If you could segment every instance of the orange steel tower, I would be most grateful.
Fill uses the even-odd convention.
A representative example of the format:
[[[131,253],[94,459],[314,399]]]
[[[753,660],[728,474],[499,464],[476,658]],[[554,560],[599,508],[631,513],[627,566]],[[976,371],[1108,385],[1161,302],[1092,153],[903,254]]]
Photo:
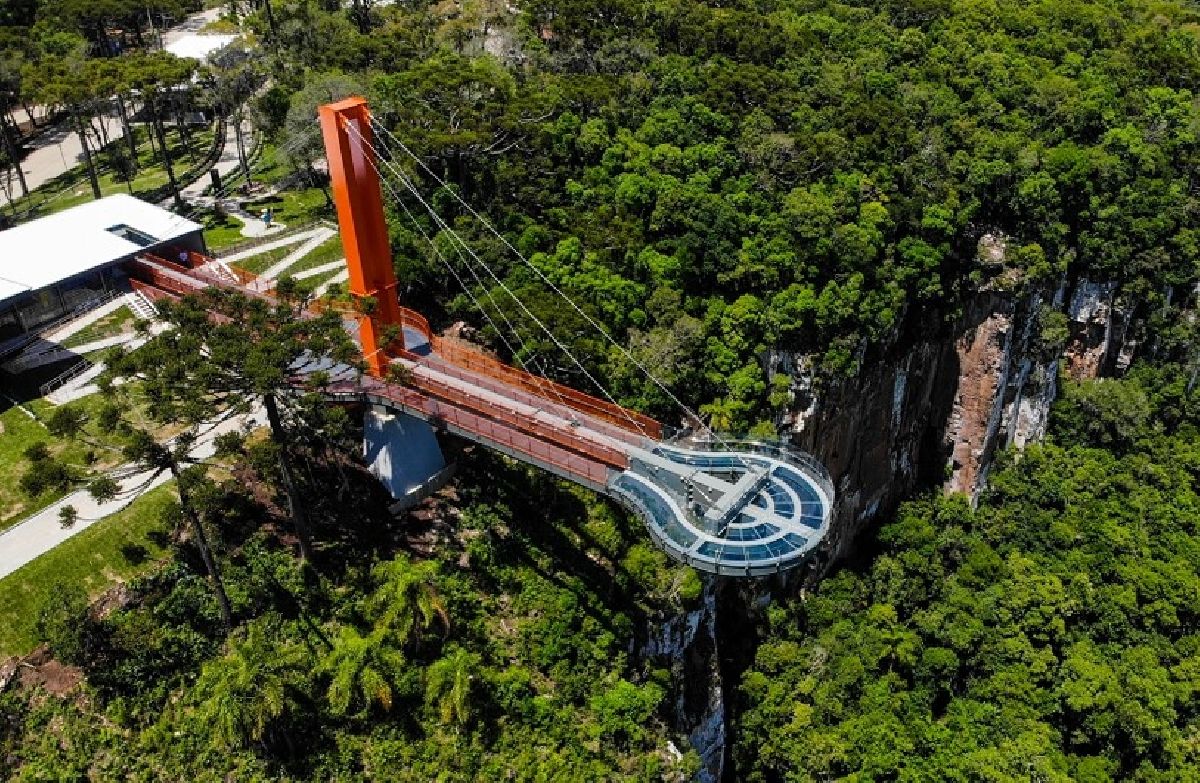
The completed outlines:
[[[401,320],[396,281],[382,204],[378,173],[373,163],[373,138],[369,110],[363,97],[352,97],[336,103],[320,106],[319,113],[332,187],[349,274],[350,292],[362,300],[370,301],[360,319],[360,338],[369,373],[378,377],[384,376],[389,360],[386,351],[390,333],[399,327]]]

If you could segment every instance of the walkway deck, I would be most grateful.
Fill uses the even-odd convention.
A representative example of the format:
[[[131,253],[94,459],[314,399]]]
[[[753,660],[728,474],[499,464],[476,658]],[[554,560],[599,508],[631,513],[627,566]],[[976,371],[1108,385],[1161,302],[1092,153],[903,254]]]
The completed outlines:
[[[729,576],[760,576],[779,572],[801,563],[827,534],[834,495],[833,485],[823,468],[807,455],[765,443],[680,444],[663,442],[661,425],[648,417],[508,366],[463,343],[434,335],[423,316],[404,310],[404,346],[391,348],[392,363],[405,368],[403,384],[336,370],[326,394],[331,401],[375,404],[413,415],[439,427],[612,497],[642,517],[652,537],[670,556],[697,569]],[[230,282],[203,265],[190,269],[160,259],[144,258],[131,266],[149,295],[175,297],[213,285],[228,286]],[[253,296],[264,295],[244,285]]]

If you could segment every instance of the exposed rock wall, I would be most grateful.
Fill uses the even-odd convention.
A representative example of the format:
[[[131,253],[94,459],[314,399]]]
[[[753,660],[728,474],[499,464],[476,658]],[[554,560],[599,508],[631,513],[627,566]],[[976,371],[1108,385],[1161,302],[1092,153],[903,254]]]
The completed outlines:
[[[952,324],[933,314],[864,360],[856,376],[833,383],[816,381],[809,357],[776,351],[766,356],[767,372],[791,375],[794,403],[781,425],[793,443],[823,461],[838,488],[831,531],[810,568],[784,581],[791,584],[816,578],[848,551],[856,535],[924,483],[978,498],[998,450],[1008,446],[1022,447],[1045,437],[1050,407],[1057,393],[1059,369],[1078,380],[1125,369],[1138,346],[1127,338],[1129,317],[1114,304],[1114,285],[1080,281],[1071,286],[1065,280],[1056,287],[979,291]],[[711,582],[700,608],[659,624],[642,653],[677,662],[684,685],[675,695],[676,728],[687,733],[704,762],[701,781],[718,781],[727,771],[723,763],[727,720],[733,706],[724,699],[721,662],[746,641],[729,635],[727,615],[718,616]],[[1043,322],[1049,311],[1067,315],[1066,345],[1048,345]],[[742,586],[763,601],[743,596],[741,614],[756,615],[769,600],[772,583]]]
[[[1099,283],[1083,280],[1076,285],[1071,297],[1067,312],[1072,324],[1070,341],[1064,355],[1066,373],[1075,380],[1094,378],[1101,374],[1109,358],[1113,339],[1114,326],[1113,295],[1116,285]]]
[[[837,494],[830,533],[817,559],[819,566],[843,556],[856,533],[882,509],[888,508],[913,487],[924,470],[922,459],[927,457],[933,434],[930,423],[944,421],[952,389],[945,383],[941,369],[954,361],[953,343],[930,338],[913,342],[904,350],[890,350],[881,360],[867,363],[856,377],[811,392],[804,358],[781,353],[772,357],[773,370],[788,373],[801,380],[796,389],[800,411],[786,420],[794,444],[819,458],[833,477]]]
[[[852,539],[878,514],[889,510],[919,484],[938,485],[977,499],[997,451],[1007,446],[1022,447],[1045,436],[1050,406],[1056,395],[1060,362],[1072,378],[1089,378],[1126,368],[1137,346],[1126,340],[1128,318],[1113,304],[1114,285],[1080,281],[1073,287],[981,291],[969,302],[956,322],[948,325],[932,316],[874,356],[868,356],[855,377],[818,387],[812,378],[807,357],[777,352],[767,356],[768,371],[792,375],[795,405],[782,424],[794,444],[821,459],[833,477],[838,492],[830,534],[810,574],[820,574],[826,564],[845,554]],[[1043,344],[1041,319],[1047,310],[1066,313],[1069,331],[1065,351]]]
[[[717,579],[706,577],[704,591],[697,607],[689,611],[656,619],[649,625],[647,637],[637,652],[641,658],[670,669],[673,682],[671,716],[674,730],[686,735],[691,746],[700,755],[701,769],[695,780],[699,783],[717,783],[722,780],[726,747],[726,710],[717,641]]]

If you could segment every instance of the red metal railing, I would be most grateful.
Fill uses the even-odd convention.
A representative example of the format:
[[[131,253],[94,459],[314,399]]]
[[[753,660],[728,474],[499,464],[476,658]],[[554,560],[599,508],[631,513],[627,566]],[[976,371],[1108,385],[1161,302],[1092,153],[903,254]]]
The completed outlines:
[[[626,454],[606,444],[599,443],[580,434],[588,431],[557,427],[535,419],[486,397],[414,372],[405,383],[426,395],[443,401],[521,432],[554,444],[562,448],[588,457],[609,466],[623,470],[628,467],[628,458]]]
[[[143,260],[139,258],[128,262],[128,266],[140,279],[151,284],[156,287],[177,295],[184,295],[192,293],[207,287],[207,283],[196,278],[189,274],[177,272],[173,274],[169,265],[162,265],[166,268],[159,267],[158,261],[153,262]]]
[[[428,340],[432,343],[434,336],[428,321],[424,316],[417,312],[407,308],[399,307],[400,323],[401,326],[411,328],[419,332]]]
[[[399,325],[417,331],[429,340],[436,356],[427,359],[396,345],[391,353],[462,382],[457,384],[421,371],[413,372],[401,385],[369,378],[363,386],[353,385],[358,391],[376,394],[427,418],[436,419],[518,456],[523,456],[580,479],[603,487],[610,469],[625,470],[630,462],[625,452],[604,441],[604,436],[614,437],[611,426],[623,433],[643,432],[654,439],[661,436],[661,425],[652,419],[506,365],[460,342],[436,337],[422,314],[401,308]],[[150,254],[129,263],[134,287],[152,298],[174,298],[227,282],[203,268],[190,268]],[[550,422],[537,418],[527,408],[539,408],[538,402],[561,404],[593,418],[592,426]]]
[[[151,285],[135,278],[130,278],[130,286],[136,291],[140,293],[153,302],[166,300],[173,301],[177,301],[180,297],[176,294]]]
[[[187,251],[190,265],[194,268],[213,262],[214,259],[194,251]]]
[[[435,353],[427,355],[413,355],[405,352],[405,357],[420,365],[469,383],[478,388],[489,391],[536,409],[546,409],[565,419],[576,418],[576,409],[559,401],[550,399],[546,394],[535,394],[498,379],[476,373],[446,361]],[[593,431],[633,445],[640,445],[644,436],[628,427],[623,428],[598,417],[588,416],[587,427]]]
[[[596,398],[563,385],[505,364],[459,341],[433,335],[431,341],[433,351],[447,361],[476,373],[496,379],[553,402],[559,403],[627,430],[658,440],[662,438],[662,425],[652,418]]]
[[[192,268],[151,253],[143,253],[138,257],[144,260],[182,274],[191,276],[192,272]]]
[[[458,405],[431,398],[412,389],[367,378],[362,385],[352,382],[335,383],[327,390],[357,398],[365,394],[374,395],[417,415],[445,424],[516,455],[523,455],[598,487],[604,487],[607,482],[609,467],[596,459],[562,448],[482,415],[464,409]]]

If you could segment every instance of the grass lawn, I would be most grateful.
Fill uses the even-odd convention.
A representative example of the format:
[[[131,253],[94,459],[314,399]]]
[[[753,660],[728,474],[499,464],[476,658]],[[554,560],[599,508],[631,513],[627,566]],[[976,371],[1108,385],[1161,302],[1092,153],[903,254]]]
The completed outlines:
[[[295,173],[292,167],[280,152],[279,147],[274,141],[263,140],[257,162],[254,167],[253,178],[256,182],[271,184],[277,184],[282,180],[293,177]]]
[[[75,333],[62,342],[63,347],[71,348],[133,331],[136,320],[130,308],[126,305]]]
[[[342,270],[336,269],[331,271],[312,276],[298,281],[301,290],[308,292],[313,292],[320,286],[338,275]]]
[[[19,481],[29,464],[23,453],[35,443],[45,443],[53,456],[72,464],[83,463],[91,447],[81,442],[52,436],[40,422],[32,420],[20,409],[12,407],[0,413],[0,425],[4,426],[0,439],[0,530],[7,528],[35,511],[53,503],[65,495],[63,491],[51,490],[32,498],[23,493],[19,486]],[[35,401],[25,406],[41,418],[48,414],[53,406],[42,401]],[[116,464],[114,456],[97,453],[97,466]],[[90,405],[92,400],[99,402],[98,395],[73,403],[79,405]]]
[[[287,275],[293,275],[339,259],[344,257],[340,238],[336,236],[316,247],[305,256],[283,272]],[[305,243],[301,242],[274,249],[236,262],[236,266],[248,272],[258,275],[300,248]]]
[[[334,211],[327,205],[324,190],[313,187],[299,190],[285,190],[274,195],[257,198],[241,202],[241,206],[252,215],[258,216],[265,208],[273,209],[273,221],[291,227],[310,223],[322,217],[329,218],[334,217]]]
[[[101,432],[94,423],[86,424],[84,437],[87,441],[52,436],[40,422],[32,420],[18,408],[12,407],[0,412],[0,423],[3,427],[0,437],[0,531],[7,528],[31,514],[59,500],[67,492],[53,489],[31,498],[20,489],[19,480],[30,464],[24,455],[27,448],[36,443],[45,443],[51,455],[65,463],[90,472],[109,469],[121,463],[122,459],[118,451],[123,442],[120,436]],[[90,421],[105,402],[103,395],[93,394],[68,404],[70,407],[82,409]],[[55,406],[40,398],[24,405],[42,420],[51,414]],[[168,428],[158,428],[151,431],[160,440],[174,436],[178,432]]]
[[[212,253],[246,240],[242,233],[243,223],[223,213],[218,213],[210,208],[200,213],[196,220],[204,226],[203,233],[208,250]]]
[[[168,483],[146,494],[121,511],[97,523],[13,573],[0,580],[0,658],[27,653],[37,645],[35,626],[39,610],[47,597],[68,587],[81,586],[93,597],[117,582],[128,579],[150,569],[165,551],[166,531],[162,519],[163,512],[174,500],[174,483]]]
[[[247,272],[258,275],[299,248],[304,243],[300,242],[274,249],[237,261],[233,265]]]
[[[287,274],[293,275],[344,258],[344,253],[340,237],[335,235],[334,237],[317,247],[287,270]]]

